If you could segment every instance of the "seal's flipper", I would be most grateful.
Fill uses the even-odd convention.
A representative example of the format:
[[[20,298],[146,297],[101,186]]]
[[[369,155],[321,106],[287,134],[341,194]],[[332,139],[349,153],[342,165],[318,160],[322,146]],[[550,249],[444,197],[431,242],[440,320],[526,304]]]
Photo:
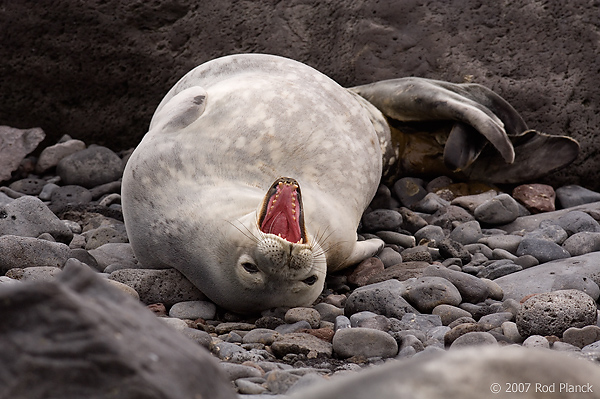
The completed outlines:
[[[482,86],[469,84],[465,85],[456,84],[421,78],[401,78],[377,82],[367,85],[355,87],[350,89],[368,100],[385,115],[390,118],[405,122],[435,120],[448,120],[461,122],[471,126],[482,135],[497,149],[506,163],[513,163],[515,154],[507,133],[518,134],[526,129],[526,125],[518,114],[509,104],[496,94]]]
[[[521,136],[511,136],[516,153],[515,162],[510,165],[504,164],[498,155],[484,152],[464,173],[469,178],[474,180],[489,181],[500,184],[512,184],[539,178],[566,166],[575,160],[579,152],[579,145],[577,141],[567,136],[553,136],[531,130],[524,132]]]
[[[476,160],[487,143],[487,140],[479,132],[469,125],[457,121],[452,128],[445,143],[444,148],[443,157],[445,166],[452,171],[460,171],[465,169],[469,166]]]
[[[167,129],[177,131],[186,127],[192,123],[201,116],[205,109],[207,95],[206,90],[199,86],[192,86],[178,93],[163,104],[162,103],[156,111],[152,119],[150,130],[157,128],[161,130]]]

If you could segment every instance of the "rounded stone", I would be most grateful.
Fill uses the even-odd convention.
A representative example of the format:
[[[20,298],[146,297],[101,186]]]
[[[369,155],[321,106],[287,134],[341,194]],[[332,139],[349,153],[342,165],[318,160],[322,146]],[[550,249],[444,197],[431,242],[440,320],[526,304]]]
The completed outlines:
[[[450,349],[454,349],[475,346],[493,345],[497,345],[497,341],[493,335],[488,332],[480,331],[475,332],[470,332],[463,335],[459,337],[450,345]]]
[[[462,323],[454,326],[450,325],[451,330],[447,332],[444,336],[444,342],[446,346],[450,346],[457,339],[463,335],[468,333],[475,332],[481,332],[485,331],[484,327],[477,323],[468,322]]]
[[[53,242],[45,240],[29,237],[23,237],[10,235],[0,236],[0,274],[4,274],[9,270],[15,268],[21,268],[26,265],[28,267],[45,266],[49,266],[61,268],[71,256],[70,255],[71,250],[66,244]]]
[[[257,328],[250,331],[244,335],[242,343],[260,343],[266,345],[270,345],[274,342],[281,337],[281,334],[271,329],[261,328]]]
[[[562,247],[572,256],[577,256],[585,254],[591,252],[595,252],[600,250],[600,232],[588,232],[586,231],[573,234],[563,242]]]
[[[477,207],[486,202],[497,196],[498,194],[495,190],[490,190],[480,194],[468,195],[460,196],[452,200],[451,204],[454,205],[459,206],[473,213]]]
[[[128,238],[126,234],[119,231],[110,227],[106,226],[86,232],[86,245],[85,249],[89,251],[100,247],[108,243],[128,243]]]
[[[450,234],[449,237],[450,239],[465,245],[476,243],[483,237],[480,225],[478,221],[470,221],[457,226]]]
[[[459,258],[466,265],[471,261],[472,257],[470,253],[465,249],[463,245],[451,239],[445,239],[438,243],[440,254],[443,258]]]
[[[432,310],[432,314],[440,316],[441,319],[444,326],[447,326],[454,321],[462,317],[471,317],[470,313],[458,307],[450,305],[443,304],[437,306]]]
[[[57,188],[52,191],[50,209],[57,213],[69,205],[86,204],[92,202],[92,195],[90,191],[83,187],[78,185],[68,185]]]
[[[395,265],[401,264],[403,261],[401,254],[389,247],[385,247],[377,256],[381,261],[384,265],[385,269]]]
[[[395,339],[390,335],[385,332],[368,328],[350,328],[338,330],[333,337],[333,350],[338,357],[345,358],[356,356],[361,356],[366,358],[377,357],[387,358],[396,356],[398,352],[398,345]]]
[[[128,243],[108,243],[87,252],[96,260],[99,270],[105,270],[110,265],[117,263],[127,265],[132,269],[139,268],[139,266],[132,249],[131,245]]]
[[[489,288],[487,283],[479,278],[462,272],[454,271],[439,265],[430,265],[423,272],[423,276],[432,276],[445,278],[453,284],[458,290],[463,300],[472,303],[478,303],[484,301],[489,295]]]
[[[531,335],[524,340],[522,346],[528,348],[542,348],[549,349],[550,345],[549,341],[544,336],[538,335]]]
[[[520,244],[523,239],[523,237],[515,235],[492,235],[494,236],[485,237],[479,240],[479,244],[480,243],[484,244],[493,250],[498,248],[503,249],[511,253],[515,254]]]
[[[566,185],[556,189],[556,196],[558,201],[563,208],[568,208],[589,203],[596,202],[600,201],[600,193],[596,192],[580,186],[576,185]]]
[[[525,237],[532,238],[536,238],[549,240],[554,242],[561,246],[568,237],[568,234],[561,226],[557,225],[555,221],[551,220],[546,220],[541,222],[538,228],[526,234]]]
[[[427,225],[418,230],[414,235],[416,240],[417,244],[421,243],[422,241],[429,242],[440,242],[445,239],[444,230],[439,226],[431,225]]]
[[[366,259],[360,263],[356,267],[348,277],[348,283],[358,286],[363,286],[367,284],[370,277],[385,269],[384,264],[380,259],[373,257]]]
[[[171,317],[183,319],[190,319],[194,320],[200,318],[206,320],[213,320],[216,314],[216,306],[214,303],[206,301],[182,301],[184,302],[179,302],[173,305],[169,311],[169,316]]]
[[[475,208],[474,213],[476,219],[481,222],[495,225],[506,224],[515,220],[519,215],[519,207],[516,201],[509,194],[501,194],[491,199],[486,201]]]
[[[513,198],[521,203],[532,213],[550,212],[555,210],[555,201],[556,195],[554,190],[551,186],[543,184],[526,184],[515,187],[512,193]]]
[[[378,209],[364,215],[362,219],[362,228],[365,232],[392,231],[398,231],[402,224],[402,217],[398,211],[383,209]]]
[[[593,218],[587,213],[580,211],[571,211],[565,215],[558,218],[557,223],[570,235],[586,231],[589,232],[600,232],[600,224]]]
[[[36,172],[40,174],[58,165],[59,162],[65,157],[85,149],[86,147],[85,143],[80,140],[72,139],[64,142],[60,142],[54,145],[44,148],[40,154],[36,166]]]
[[[405,177],[400,179],[394,184],[393,189],[394,192],[404,207],[410,208],[422,199],[427,195],[427,191],[424,187],[424,183],[422,179],[415,178],[409,177]]]
[[[469,212],[464,209],[457,206],[450,205],[446,208],[440,209],[436,213],[432,215],[427,217],[426,219],[431,225],[435,225],[440,227],[443,229],[450,231],[454,228],[454,223],[462,223],[474,220],[476,219]]]
[[[37,196],[41,192],[43,188],[48,182],[42,179],[30,178],[18,180],[9,185],[9,188],[20,193],[27,195],[33,196]]]
[[[321,318],[320,314],[317,310],[313,308],[303,307],[295,307],[297,308],[292,308],[287,311],[284,317],[285,322],[291,324],[301,321],[305,321],[309,323],[312,328],[318,328],[320,324]]]
[[[510,321],[506,321],[501,325],[502,333],[504,336],[510,340],[515,343],[522,343],[523,339],[519,333],[518,330],[516,323]]]
[[[432,263],[433,259],[428,247],[421,245],[415,247],[406,249],[401,252],[401,255],[404,262],[423,262]]]
[[[343,315],[344,312],[342,308],[333,305],[328,303],[322,302],[312,307],[319,312],[321,320],[329,322],[334,322],[337,316]]]
[[[345,314],[348,316],[358,312],[366,310],[389,317],[394,317],[400,319],[407,313],[417,313],[417,310],[412,306],[402,297],[406,290],[404,284],[397,280],[388,280],[379,283],[371,284],[358,288],[352,292],[348,298],[345,308]]]
[[[288,354],[303,354],[313,358],[324,357],[331,357],[332,353],[332,344],[306,333],[292,333],[283,335],[270,346],[274,354],[279,358],[281,358]]]
[[[552,241],[534,238],[524,238],[517,249],[516,254],[518,256],[530,255],[534,257],[541,263],[545,263],[553,260],[569,258],[571,256],[568,251]]]
[[[375,234],[380,238],[387,244],[397,245],[405,248],[414,247],[415,245],[415,237],[411,235],[404,234],[392,231],[380,231]]]
[[[56,171],[65,185],[79,185],[86,188],[90,188],[118,180],[121,176],[123,171],[123,166],[120,157],[106,147],[96,145],[92,145],[84,150],[76,152],[61,159],[57,166]]]
[[[444,278],[440,277],[427,276],[412,280],[406,280],[406,299],[420,311],[426,313],[430,313],[437,305],[446,304],[456,306],[462,302],[462,298],[459,291],[451,282]]]
[[[0,236],[11,235],[26,237],[37,237],[44,233],[49,233],[58,241],[65,243],[70,242],[73,237],[73,233],[40,199],[32,196],[22,196],[5,205],[0,205]]]
[[[450,206],[450,202],[445,200],[435,193],[428,193],[425,197],[410,207],[416,211],[429,214],[432,214],[438,211],[446,208]]]
[[[545,336],[554,335],[561,337],[566,330],[572,327],[577,327],[579,328],[595,324],[597,320],[597,307],[595,301],[589,295],[577,290],[560,290],[547,293],[538,294],[531,297],[524,302],[516,317],[516,322],[521,336],[526,337],[533,335],[541,335]]]
[[[600,341],[600,328],[596,325],[590,325],[582,328],[572,327],[566,330],[563,334],[563,341],[570,344],[575,346],[581,349],[582,348],[595,342]]]
[[[596,302],[600,297],[600,288],[596,282],[590,278],[581,275],[571,274],[565,274],[561,275],[555,276],[551,291],[554,291],[570,289],[575,289],[584,292],[592,297]]]

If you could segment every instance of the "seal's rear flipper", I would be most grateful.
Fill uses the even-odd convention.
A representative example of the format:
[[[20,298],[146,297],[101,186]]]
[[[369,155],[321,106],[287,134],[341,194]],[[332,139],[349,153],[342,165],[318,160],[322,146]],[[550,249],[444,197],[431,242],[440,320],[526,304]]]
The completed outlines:
[[[500,184],[511,184],[534,180],[566,166],[575,160],[579,152],[579,145],[577,141],[567,136],[552,136],[532,130],[528,130],[519,136],[511,136],[516,154],[514,164],[508,165],[502,161],[501,157],[494,153],[484,153],[463,173],[469,178],[473,180],[489,181]]]
[[[460,171],[465,169],[473,163],[477,159],[487,143],[487,140],[479,132],[469,125],[457,121],[452,128],[445,143],[444,148],[443,157],[445,166],[452,171]]]

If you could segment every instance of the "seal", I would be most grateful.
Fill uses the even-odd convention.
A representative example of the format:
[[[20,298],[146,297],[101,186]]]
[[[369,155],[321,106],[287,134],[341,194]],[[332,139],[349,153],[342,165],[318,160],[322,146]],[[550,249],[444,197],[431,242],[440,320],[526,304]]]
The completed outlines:
[[[415,79],[389,81],[381,87],[365,86],[347,90],[309,66],[286,58],[260,54],[240,54],[212,60],[190,71],[169,91],[156,110],[147,133],[131,156],[125,168],[122,187],[122,203],[126,227],[135,255],[145,268],[176,268],[215,303],[230,310],[243,313],[283,306],[302,306],[311,304],[322,291],[327,271],[339,270],[376,254],[384,246],[380,239],[357,241],[356,230],[364,211],[375,194],[383,173],[394,169],[403,153],[394,137],[391,112],[401,106],[409,121],[451,119],[461,126],[450,133],[448,141],[457,143],[446,158],[458,166],[472,165],[488,142],[505,162],[514,162],[515,151],[504,127],[516,113],[497,104],[499,116],[471,95],[465,96],[455,85]],[[460,147],[471,134],[483,137],[463,156]]]

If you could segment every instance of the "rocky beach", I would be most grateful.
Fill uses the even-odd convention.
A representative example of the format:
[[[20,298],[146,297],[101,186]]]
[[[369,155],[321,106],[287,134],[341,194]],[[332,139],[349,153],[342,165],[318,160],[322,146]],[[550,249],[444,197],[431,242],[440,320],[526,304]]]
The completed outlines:
[[[545,366],[562,375],[560,382],[583,388],[585,382],[593,384],[592,374],[575,373],[578,366],[587,373],[600,373],[600,331],[597,302],[600,295],[600,193],[577,186],[522,185],[502,188],[456,182],[444,176],[427,181],[406,176],[389,187],[382,185],[362,219],[358,238],[380,237],[387,246],[377,255],[348,270],[329,275],[322,296],[310,307],[272,309],[255,315],[233,314],[216,306],[174,269],[145,269],[137,261],[128,242],[120,205],[120,177],[131,150],[116,153],[108,148],[66,137],[28,157],[43,137],[43,132],[2,127],[3,153],[0,168],[5,180],[0,190],[0,341],[12,343],[0,356],[0,380],[6,389],[0,397],[42,397],[52,391],[59,397],[103,397],[100,391],[114,389],[126,398],[134,392],[154,392],[143,397],[185,397],[199,385],[213,397],[265,398],[304,395],[324,380],[323,389],[344,389],[344,375],[369,376],[372,392],[378,392],[393,368],[417,370],[437,364],[443,368],[462,352],[469,363],[469,377],[481,382],[490,376],[488,367],[504,359],[513,374],[495,370],[503,394],[509,395],[509,382],[528,382],[552,389]],[[537,375],[520,355],[540,365]],[[544,348],[521,355],[522,348]],[[64,371],[65,380],[50,378]],[[528,372],[531,380],[525,381],[518,375]],[[440,370],[439,381],[447,377]]]

